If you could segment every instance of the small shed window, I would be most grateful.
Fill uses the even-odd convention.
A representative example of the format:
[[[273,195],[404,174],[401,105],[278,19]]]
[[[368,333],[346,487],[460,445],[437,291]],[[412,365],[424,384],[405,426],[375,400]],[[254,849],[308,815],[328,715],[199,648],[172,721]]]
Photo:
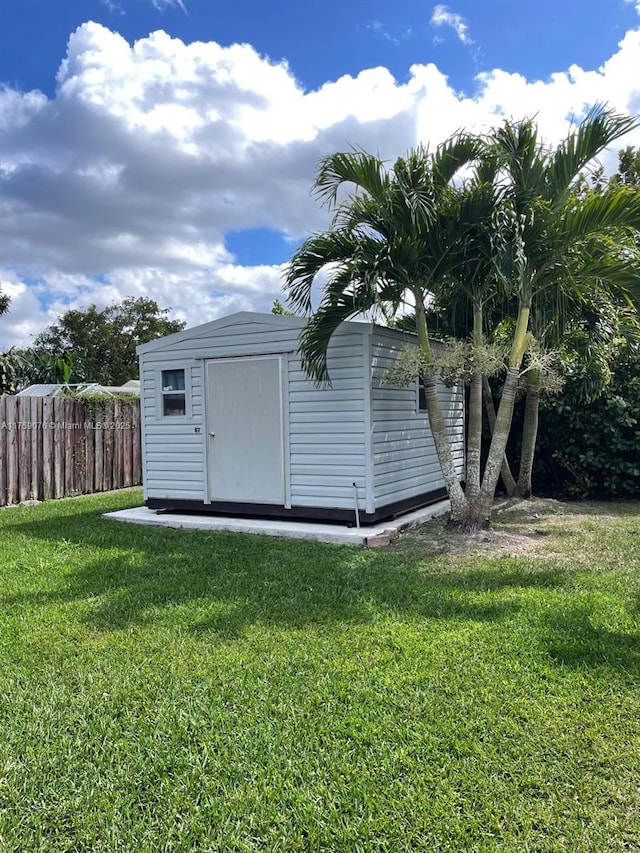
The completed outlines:
[[[161,372],[162,402],[162,411],[164,416],[186,416],[186,408],[185,369],[177,369],[175,370],[164,370]]]
[[[417,381],[417,408],[418,412],[427,412],[426,397],[424,379],[420,376]]]

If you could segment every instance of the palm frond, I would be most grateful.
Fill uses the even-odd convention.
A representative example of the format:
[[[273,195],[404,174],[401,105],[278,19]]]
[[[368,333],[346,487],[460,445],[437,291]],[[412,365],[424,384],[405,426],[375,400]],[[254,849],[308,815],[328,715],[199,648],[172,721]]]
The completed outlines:
[[[582,170],[606,148],[638,125],[636,118],[605,109],[602,105],[596,105],[589,112],[583,121],[556,148],[550,160],[547,172],[547,196],[562,204]]]
[[[350,230],[336,230],[310,236],[296,251],[287,266],[284,274],[283,287],[287,295],[287,301],[293,311],[308,314],[313,309],[311,300],[314,281],[319,272],[329,265],[349,262],[357,249],[357,241]]]
[[[478,160],[486,149],[485,143],[480,137],[464,132],[458,132],[437,147],[432,159],[431,166],[434,184],[442,186],[449,184],[460,170]]]
[[[353,270],[344,269],[334,275],[325,289],[322,302],[304,327],[299,339],[299,351],[305,372],[318,384],[330,384],[330,377],[327,365],[327,353],[331,338],[342,323],[356,316],[361,315],[384,303],[391,307],[392,314],[402,300],[402,290],[393,282],[385,282],[380,288],[380,282],[369,275],[359,282],[353,279]]]
[[[485,146],[480,155],[476,160],[474,164],[474,169],[471,181],[473,185],[497,185],[497,181],[500,165],[500,161],[495,149]]]
[[[385,170],[384,164],[379,158],[362,151],[338,152],[324,158],[320,161],[314,185],[315,194],[323,204],[333,207],[336,203],[338,192],[341,186],[346,183],[350,183],[368,193],[375,198],[380,198],[388,185],[388,176]]]
[[[378,233],[383,238],[389,237],[397,224],[389,215],[388,205],[380,202],[367,195],[356,195],[336,206],[331,228],[348,231],[363,230],[364,232],[371,231]]]
[[[525,119],[518,122],[505,121],[503,125],[495,130],[489,138],[491,149],[510,179],[511,192],[519,212],[524,212],[531,199],[541,192],[544,182],[544,177],[547,155],[539,140],[537,127],[533,119]]]
[[[409,232],[421,227],[428,227],[433,217],[437,203],[429,157],[425,149],[420,147],[409,153],[406,158],[399,158],[394,162],[393,177],[389,195],[390,211],[398,226]]]
[[[563,217],[558,223],[559,237],[567,246],[574,241],[579,241],[592,234],[605,232],[617,228],[640,229],[640,193],[623,186],[615,186],[603,194],[592,193],[565,210]]]

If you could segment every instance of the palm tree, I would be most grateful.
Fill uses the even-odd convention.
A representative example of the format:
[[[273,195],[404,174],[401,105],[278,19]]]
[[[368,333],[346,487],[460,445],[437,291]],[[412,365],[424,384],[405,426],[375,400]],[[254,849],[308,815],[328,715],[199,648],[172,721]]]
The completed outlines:
[[[397,160],[391,171],[377,158],[362,152],[335,154],[321,161],[315,186],[319,196],[335,210],[329,231],[309,237],[293,256],[284,280],[291,307],[311,316],[301,336],[300,349],[306,371],[318,381],[326,379],[326,353],[330,338],[341,322],[376,305],[393,314],[408,291],[412,294],[429,421],[451,504],[451,522],[459,528],[474,529],[489,524],[492,502],[503,463],[523,361],[531,343],[530,318],[534,301],[544,291],[569,279],[564,267],[577,246],[594,246],[596,236],[640,223],[640,200],[629,191],[580,199],[572,192],[579,173],[604,148],[632,127],[635,120],[597,109],[553,151],[542,147],[533,121],[507,122],[486,140],[463,134],[453,137],[431,154],[420,148]],[[505,380],[482,479],[479,470],[479,438],[482,377],[478,368],[473,370],[470,419],[470,460],[466,495],[458,480],[436,391],[437,372],[428,334],[427,305],[433,294],[469,301],[473,317],[473,341],[476,349],[482,347],[485,305],[500,298],[516,305]],[[324,269],[329,271],[320,306],[313,312],[310,298],[317,273]],[[451,183],[460,168],[479,161],[475,180],[456,186]],[[355,186],[355,192],[339,203],[338,193],[345,183]],[[590,252],[590,263],[597,267],[597,252]]]
[[[517,283],[518,315],[524,329],[529,327],[529,315],[552,317],[536,324],[544,342],[561,335],[571,309],[579,310],[581,288],[607,287],[610,293],[622,298],[638,280],[629,274],[631,268],[637,268],[637,261],[628,253],[617,253],[601,238],[613,235],[618,242],[625,242],[625,232],[640,227],[640,206],[632,191],[623,186],[614,186],[604,193],[577,194],[582,170],[608,146],[636,126],[636,119],[596,107],[554,150],[544,146],[533,121],[507,122],[492,134],[491,141],[506,175],[509,197],[519,226],[513,239],[522,258],[521,274]],[[516,494],[523,497],[531,494],[531,475],[537,435],[540,379],[535,367],[526,373],[527,394],[520,465]]]
[[[485,164],[470,184],[454,186],[451,181],[461,169],[476,161],[486,146],[480,138],[460,133],[430,154],[421,147],[396,161],[390,172],[379,159],[363,152],[335,154],[321,161],[315,186],[318,195],[335,209],[330,230],[308,238],[293,256],[284,280],[290,306],[310,316],[300,338],[300,351],[306,372],[320,382],[327,378],[326,353],[330,338],[342,321],[375,307],[393,315],[409,291],[413,305],[429,423],[451,503],[453,524],[468,525],[469,510],[480,491],[480,444],[482,376],[475,370],[470,439],[471,447],[467,496],[459,483],[443,416],[437,396],[437,370],[428,332],[427,305],[430,298],[454,280],[464,283],[469,273],[476,320],[476,345],[482,342],[482,304],[497,279],[491,272],[497,252],[495,230],[488,226],[498,207],[495,161]],[[313,312],[311,298],[316,275],[323,269],[329,271],[320,306]],[[338,190],[347,182],[357,189],[343,202],[337,203]]]
[[[487,321],[486,308],[504,297],[504,281],[497,271],[505,256],[503,189],[497,181],[498,161],[493,155],[486,154],[474,164],[473,176],[465,182],[455,213],[458,235],[451,245],[449,270],[434,292],[433,305],[447,311],[451,331],[457,323],[456,314],[468,320],[462,336],[471,340],[468,370],[470,374],[467,441],[466,450],[466,497],[469,502],[475,500],[481,490],[481,467],[483,380],[487,381],[487,359],[485,329]]]

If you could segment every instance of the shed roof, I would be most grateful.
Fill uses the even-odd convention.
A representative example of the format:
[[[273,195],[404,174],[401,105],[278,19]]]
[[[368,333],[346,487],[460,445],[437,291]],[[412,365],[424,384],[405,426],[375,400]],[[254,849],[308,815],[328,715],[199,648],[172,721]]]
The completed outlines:
[[[140,380],[130,380],[122,386],[105,386],[98,383],[78,383],[70,384],[54,383],[46,384],[42,383],[32,385],[19,392],[17,396],[26,397],[55,397],[67,391],[73,391],[79,396],[85,394],[125,394],[140,395]]]
[[[234,313],[154,340],[138,346],[136,352],[140,354],[166,349],[170,350],[174,345],[190,339],[205,337],[218,331],[231,326],[251,323],[255,323],[288,329],[296,329],[301,330],[307,322],[308,318],[296,316],[243,311]],[[406,340],[414,336],[410,333],[392,329],[371,323],[358,320],[345,321],[341,326],[350,331],[357,331],[363,334],[372,334],[374,328],[380,329],[400,340]]]
[[[24,397],[39,397],[56,396],[64,386],[60,384],[34,384],[24,389],[17,394],[17,396]]]

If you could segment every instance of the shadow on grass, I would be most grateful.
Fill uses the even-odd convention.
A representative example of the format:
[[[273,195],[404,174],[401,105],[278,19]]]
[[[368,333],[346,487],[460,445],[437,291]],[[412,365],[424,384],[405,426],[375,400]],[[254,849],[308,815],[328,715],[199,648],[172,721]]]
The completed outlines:
[[[597,615],[592,607],[586,604],[577,604],[573,607],[561,609],[548,618],[545,633],[548,654],[557,664],[573,668],[585,668],[592,669],[601,667],[621,671],[636,679],[640,676],[640,638],[637,632],[631,633],[613,630],[597,625]],[[636,601],[631,609],[637,611],[639,602]]]
[[[517,562],[463,571],[435,559],[418,562],[395,550],[368,551],[351,547],[237,534],[151,528],[105,520],[88,510],[54,520],[18,521],[7,528],[42,543],[43,556],[47,550],[68,566],[61,577],[44,578],[41,590],[3,597],[6,604],[14,604],[88,602],[80,618],[99,630],[114,630],[173,617],[177,607],[189,606],[182,616],[184,628],[200,633],[210,632],[228,640],[242,635],[247,627],[256,623],[287,627],[336,622],[369,622],[387,613],[404,613],[418,618],[485,621],[503,619],[521,607],[518,596],[500,596],[498,591],[513,588],[554,588],[564,583],[562,570],[534,570]]]

